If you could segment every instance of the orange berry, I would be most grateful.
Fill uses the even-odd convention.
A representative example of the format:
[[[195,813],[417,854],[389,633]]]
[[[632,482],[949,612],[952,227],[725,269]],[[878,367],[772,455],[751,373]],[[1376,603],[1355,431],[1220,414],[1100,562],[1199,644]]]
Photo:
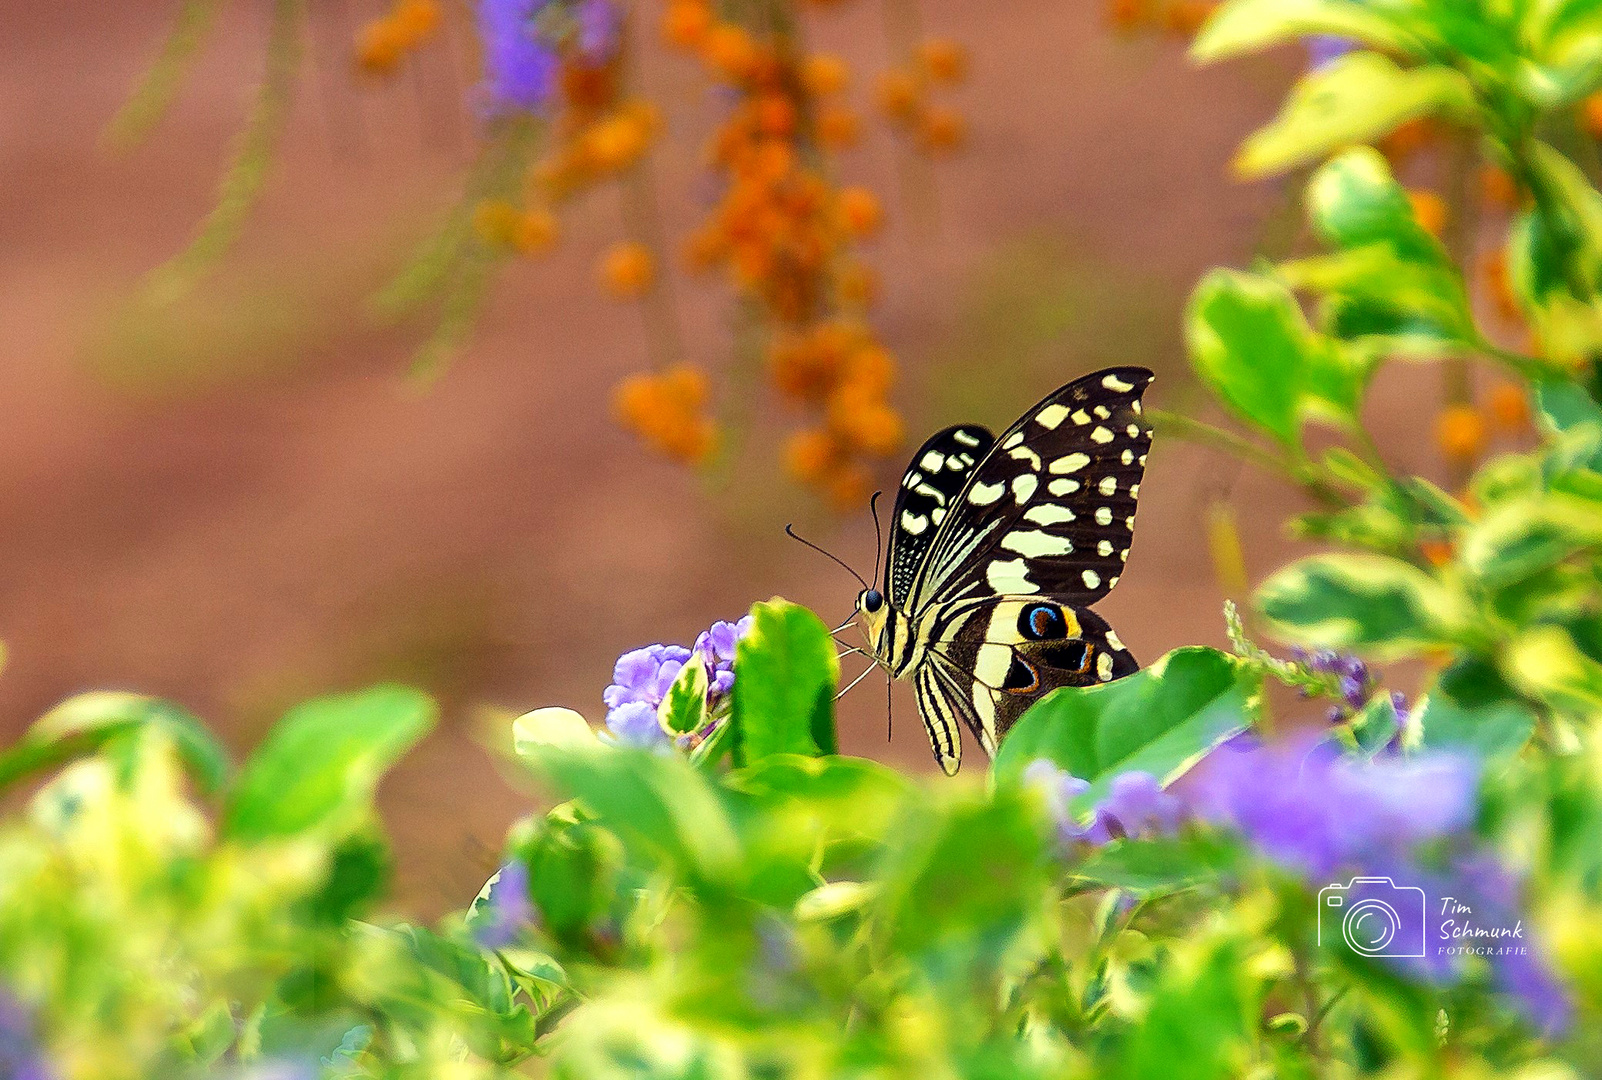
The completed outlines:
[[[522,216],[519,210],[509,201],[502,199],[487,199],[479,202],[474,209],[473,224],[474,231],[481,241],[490,246],[503,247],[512,246]]]
[[[1602,92],[1597,92],[1587,97],[1581,104],[1581,127],[1593,138],[1602,138]]]
[[[784,450],[785,468],[791,477],[803,483],[813,484],[820,483],[835,468],[840,452],[831,433],[825,429],[806,429],[792,433],[787,440]]]
[[[843,351],[831,347],[817,336],[776,342],[770,349],[769,363],[772,380],[781,393],[793,399],[810,400],[821,398],[833,387],[844,359]]]
[[[442,20],[442,12],[437,0],[402,0],[393,10],[389,18],[395,25],[396,31],[405,42],[408,49],[417,47],[437,32]]]
[[[1174,0],[1164,12],[1164,25],[1170,32],[1187,37],[1194,36],[1210,16],[1216,4],[1209,0]]]
[[[1498,427],[1510,432],[1520,432],[1528,429],[1531,423],[1532,413],[1528,397],[1523,387],[1509,382],[1502,382],[1493,387],[1488,397],[1487,410]]]
[[[388,17],[367,23],[358,33],[355,51],[355,61],[360,70],[371,75],[386,75],[392,73],[398,66],[408,46],[404,29]]]
[[[882,74],[876,83],[876,98],[879,109],[894,121],[909,122],[916,116],[921,100],[921,89],[916,78],[905,71],[893,69]]]
[[[721,260],[727,255],[727,240],[722,231],[714,226],[706,226],[691,234],[684,245],[683,256],[686,263],[693,270],[706,270]]]
[[[1421,117],[1404,122],[1379,140],[1378,147],[1393,165],[1407,158],[1436,138],[1436,127],[1430,119]]]
[[[717,74],[729,81],[743,81],[755,75],[761,62],[760,50],[747,31],[736,25],[725,23],[716,23],[707,30],[701,45],[704,58]]]
[[[510,239],[511,246],[520,253],[526,255],[536,254],[549,249],[556,243],[559,233],[557,219],[547,210],[540,209],[525,212],[520,215],[513,229]]]
[[[816,96],[825,96],[838,93],[845,89],[849,81],[849,69],[844,60],[832,54],[818,53],[805,58],[801,67],[801,76],[803,84],[810,93]]]
[[[684,49],[698,48],[703,44],[714,21],[710,6],[703,0],[672,0],[663,15],[661,26],[662,37],[670,45]]]
[[[877,456],[885,456],[897,450],[905,437],[904,425],[898,413],[869,391],[848,385],[842,387],[831,397],[829,409],[829,425],[845,443]]]
[[[925,111],[919,121],[919,136],[921,145],[931,154],[945,154],[959,149],[966,140],[966,121],[961,114],[943,107],[933,106]]]
[[[1421,227],[1435,237],[1439,238],[1447,222],[1448,210],[1445,201],[1436,193],[1425,190],[1408,190],[1407,196],[1411,206],[1413,215]]]
[[[1491,205],[1506,209],[1515,208],[1521,199],[1518,184],[1507,171],[1493,164],[1486,164],[1480,170],[1479,175],[1480,187],[1484,201]]]
[[[1507,267],[1505,253],[1498,249],[1484,254],[1480,263],[1487,290],[1500,315],[1508,321],[1522,321],[1523,313],[1517,297],[1512,289]]]
[[[880,290],[879,276],[872,268],[859,263],[850,263],[842,268],[837,275],[836,288],[841,303],[847,307],[862,310],[872,307],[878,298]]]
[[[588,164],[601,171],[619,171],[633,164],[645,152],[656,129],[657,117],[655,107],[643,102],[635,102],[624,106],[614,113],[590,125],[581,136],[582,151]]]
[[[1136,29],[1146,21],[1147,17],[1145,0],[1107,0],[1105,7],[1105,19],[1115,30],[1130,31]]]
[[[815,121],[817,138],[822,144],[839,149],[855,146],[860,141],[861,122],[857,114],[848,108],[837,106],[826,106],[819,110]]]
[[[840,190],[838,197],[838,207],[842,224],[850,234],[860,237],[870,236],[878,230],[883,222],[883,210],[878,198],[869,190],[859,187],[847,187]]]
[[[1436,567],[1447,565],[1452,559],[1454,549],[1450,541],[1442,539],[1428,539],[1420,541],[1419,546],[1420,553],[1429,564]]]
[[[864,390],[875,396],[882,396],[891,388],[895,378],[895,361],[889,352],[880,346],[869,343],[854,349],[847,358],[842,379],[844,383]]]
[[[758,128],[763,135],[782,138],[793,134],[796,126],[796,109],[785,96],[776,93],[763,95],[755,104],[756,119]]]
[[[951,84],[960,83],[966,76],[968,65],[968,55],[966,49],[959,43],[944,38],[933,38],[921,43],[918,52],[918,57],[923,70],[932,81]]]
[[[603,254],[599,270],[601,282],[608,292],[619,298],[634,298],[642,295],[650,289],[655,280],[655,260],[649,249],[643,244],[633,241],[616,243]]]
[[[1471,461],[1482,452],[1486,439],[1486,424],[1480,412],[1471,405],[1453,405],[1443,410],[1436,419],[1435,434],[1438,447],[1448,459],[1459,462]]]

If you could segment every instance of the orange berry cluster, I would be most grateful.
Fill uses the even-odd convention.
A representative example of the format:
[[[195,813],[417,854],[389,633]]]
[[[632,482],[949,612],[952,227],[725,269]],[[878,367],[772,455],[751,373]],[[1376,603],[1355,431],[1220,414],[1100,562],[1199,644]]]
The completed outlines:
[[[792,438],[786,458],[789,472],[843,508],[861,503],[872,483],[866,459],[894,454],[903,439],[902,419],[886,401],[896,365],[861,319],[878,292],[875,274],[857,258],[856,247],[882,229],[885,212],[871,190],[831,183],[829,152],[853,144],[861,127],[855,114],[838,101],[851,75],[843,60],[824,54],[803,55],[788,35],[758,36],[742,25],[720,19],[706,0],[670,0],[661,24],[662,37],[673,46],[693,53],[714,79],[736,91],[735,103],[710,144],[711,163],[726,181],[721,199],[690,240],[685,254],[694,268],[724,270],[739,291],[757,302],[773,330],[768,363],[773,383],[788,401],[817,410],[818,422]]]
[[[968,62],[966,50],[958,43],[946,39],[931,38],[920,44],[911,60],[882,73],[875,88],[877,107],[893,127],[911,137],[915,145],[931,155],[949,154],[961,148],[967,137],[966,120],[958,111],[929,101],[930,88],[935,85],[956,85],[966,77]]]
[[[662,453],[687,464],[701,464],[710,456],[716,445],[716,427],[707,409],[709,398],[709,378],[703,369],[680,363],[656,373],[637,373],[626,378],[615,388],[613,405],[619,422]]]
[[[1193,37],[1218,5],[1218,0],[1106,0],[1104,12],[1107,23],[1115,29],[1124,32],[1132,32],[1148,28],[1157,29],[1186,38]]]
[[[387,14],[364,25],[358,33],[355,48],[355,61],[359,70],[372,75],[389,75],[398,68],[402,60],[436,34],[443,18],[439,0],[398,0]]]
[[[1483,453],[1493,426],[1505,433],[1514,435],[1527,431],[1531,424],[1532,414],[1527,394],[1523,388],[1511,383],[1499,383],[1490,391],[1483,409],[1472,404],[1456,404],[1443,409],[1436,418],[1435,434],[1438,447],[1449,460],[1463,464],[1471,463]]]

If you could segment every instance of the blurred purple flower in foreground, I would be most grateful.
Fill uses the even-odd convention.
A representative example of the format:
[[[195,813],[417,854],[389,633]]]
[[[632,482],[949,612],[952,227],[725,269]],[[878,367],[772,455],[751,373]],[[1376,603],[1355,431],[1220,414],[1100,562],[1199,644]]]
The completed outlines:
[[[521,929],[535,920],[537,913],[529,892],[530,879],[528,868],[522,860],[514,858],[502,866],[488,886],[488,894],[483,903],[474,913],[473,935],[482,947],[490,949],[502,948],[512,943]]]
[[[1179,799],[1164,790],[1153,775],[1141,771],[1128,771],[1113,777],[1107,795],[1093,808],[1089,824],[1084,823],[1072,812],[1071,802],[1090,788],[1089,782],[1074,776],[1043,758],[1032,763],[1024,772],[1025,781],[1043,790],[1060,839],[1065,844],[1079,839],[1099,846],[1117,839],[1171,834],[1177,830],[1184,809]]]
[[[1273,859],[1313,877],[1326,876],[1338,869],[1403,857],[1421,842],[1460,831],[1473,820],[1478,769],[1472,758],[1448,753],[1411,758],[1385,757],[1367,760],[1342,756],[1335,744],[1294,741],[1270,747],[1239,736],[1212,753],[1185,779],[1183,796],[1198,817],[1235,828]]]
[[[0,987],[0,1080],[49,1080],[51,1075],[34,1040],[31,1021],[24,1007],[4,989]]]
[[[1350,39],[1329,35],[1313,35],[1306,39],[1310,69],[1316,69],[1326,65],[1354,50],[1356,46]]]
[[[750,630],[751,616],[732,622],[718,621],[699,636],[693,650],[670,644],[654,644],[623,654],[614,665],[613,682],[602,694],[608,710],[605,723],[615,739],[631,746],[668,746],[669,738],[658,722],[657,709],[680,672],[693,655],[700,654],[709,675],[708,706],[714,709],[728,694],[734,683],[734,662],[738,641]]]
[[[559,57],[554,47],[539,35],[539,17],[552,0],[478,0],[478,27],[482,45],[485,78],[480,87],[488,114],[498,115],[514,111],[537,111],[549,102],[555,91]]]

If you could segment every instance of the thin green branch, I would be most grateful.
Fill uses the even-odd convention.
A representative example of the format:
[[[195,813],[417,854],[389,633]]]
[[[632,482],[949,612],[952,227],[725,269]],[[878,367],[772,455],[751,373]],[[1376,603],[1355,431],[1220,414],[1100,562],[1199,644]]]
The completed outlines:
[[[1157,431],[1222,450],[1280,476],[1303,490],[1318,501],[1330,507],[1345,506],[1347,502],[1325,482],[1310,473],[1308,469],[1284,456],[1265,449],[1236,434],[1184,415],[1151,408],[1146,415]]]
[[[226,0],[185,0],[155,60],[144,72],[129,97],[109,123],[104,135],[105,142],[114,149],[126,150],[142,141],[167,112],[194,58],[215,24]]]

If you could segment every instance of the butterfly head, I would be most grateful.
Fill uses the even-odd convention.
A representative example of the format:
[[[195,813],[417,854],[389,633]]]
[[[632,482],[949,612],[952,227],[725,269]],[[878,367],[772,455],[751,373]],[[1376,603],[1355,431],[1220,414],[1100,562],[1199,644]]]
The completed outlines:
[[[869,588],[860,592],[857,599],[857,610],[865,619],[867,633],[870,641],[878,641],[890,609],[887,599],[878,589]]]

